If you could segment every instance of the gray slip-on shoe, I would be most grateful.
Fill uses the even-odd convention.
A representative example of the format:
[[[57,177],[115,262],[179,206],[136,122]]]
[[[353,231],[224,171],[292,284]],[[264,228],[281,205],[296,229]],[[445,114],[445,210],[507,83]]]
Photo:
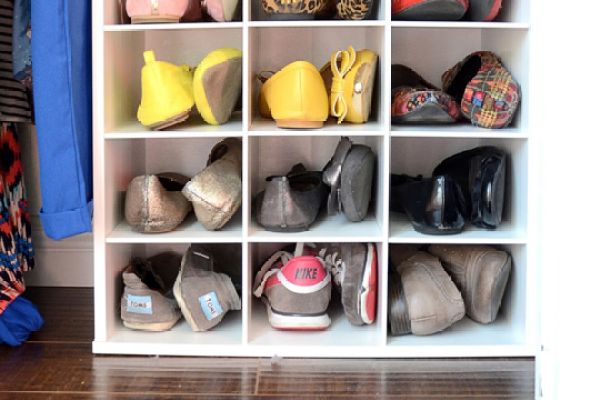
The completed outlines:
[[[214,272],[213,257],[205,248],[202,252],[197,248],[193,250],[191,246],[186,252],[181,262],[181,267],[173,288],[174,294],[185,319],[194,331],[206,331],[218,325],[229,310],[241,310],[241,300],[229,276],[222,273]]]
[[[445,330],[453,324],[463,318],[465,314],[465,306],[460,293],[446,272],[437,258],[425,252],[418,251],[400,264],[397,268],[400,278],[402,288],[390,292],[390,309],[400,314],[391,313],[390,317],[392,326],[396,325],[396,331],[402,333],[408,330],[406,321],[410,321],[410,332],[416,335],[428,335]]]
[[[334,282],[341,292],[341,299],[344,312],[351,323],[355,325],[371,324],[375,321],[377,302],[377,284],[378,280],[377,253],[375,245],[371,243],[342,243],[340,244],[329,244],[319,250],[319,255],[324,261],[326,266],[332,274]]]
[[[151,331],[165,331],[171,329],[180,318],[181,314],[170,290],[175,279],[170,270],[176,270],[181,258],[178,254],[171,252],[166,252],[150,258],[146,261],[136,258],[123,270],[122,275],[124,290],[121,298],[120,311],[124,326],[131,329]]]
[[[191,208],[190,204],[182,194],[181,191],[189,178],[177,173],[162,173],[154,175],[144,175],[136,177],[129,183],[125,199],[125,219],[133,230],[145,233],[154,233],[167,232],[173,230],[185,219]]]
[[[326,188],[321,179],[321,172],[307,171],[302,164],[296,164],[289,173],[284,176],[268,176],[265,191],[258,194],[255,201],[256,206],[255,213],[258,223],[269,231],[284,232],[294,232],[307,230],[316,218],[327,193]]]
[[[349,138],[342,137],[332,157],[323,170],[323,182],[331,188],[328,203],[328,214],[335,214],[342,211],[351,222],[360,222],[366,217],[371,197],[373,176],[375,167],[375,155],[368,146],[352,144]]]
[[[197,220],[208,230],[217,230],[221,228],[230,220],[241,205],[242,193],[241,171],[242,159],[242,141],[237,138],[226,138],[214,146],[209,157],[206,168],[192,178],[183,189],[183,195],[192,203]]]
[[[428,250],[442,261],[443,265],[461,292],[465,302],[466,312],[471,319],[484,324],[491,323],[496,319],[509,278],[512,264],[510,255],[506,251],[497,250],[489,246],[481,245],[431,245]]]

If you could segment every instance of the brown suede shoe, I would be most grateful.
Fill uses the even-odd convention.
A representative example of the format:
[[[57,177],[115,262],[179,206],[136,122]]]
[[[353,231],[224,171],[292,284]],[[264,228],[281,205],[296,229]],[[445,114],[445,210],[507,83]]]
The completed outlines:
[[[130,183],[126,192],[125,205],[125,219],[134,230],[145,233],[154,233],[167,232],[173,230],[185,219],[191,208],[190,204],[180,192],[189,178],[175,173],[162,173],[155,175],[145,175],[134,178]]]
[[[444,266],[461,292],[465,302],[467,315],[475,321],[486,324],[492,322],[496,319],[511,270],[511,256],[506,252],[497,250],[489,246],[479,245],[432,245],[428,248],[430,253],[440,258]]]
[[[464,317],[465,311],[465,306],[459,291],[446,272],[437,258],[425,252],[419,251],[411,255],[398,266],[397,270],[400,276],[401,288],[391,288],[390,293],[390,323],[392,327],[392,334],[398,335],[411,332],[416,335],[428,335],[444,330]],[[397,258],[392,254],[400,248],[392,245],[390,251],[393,260]]]
[[[222,228],[232,217],[241,205],[242,191],[241,173],[242,155],[242,141],[237,138],[226,138],[212,148],[206,168],[195,176],[183,187],[183,195],[192,202],[195,214],[198,220],[208,230],[216,230]]]

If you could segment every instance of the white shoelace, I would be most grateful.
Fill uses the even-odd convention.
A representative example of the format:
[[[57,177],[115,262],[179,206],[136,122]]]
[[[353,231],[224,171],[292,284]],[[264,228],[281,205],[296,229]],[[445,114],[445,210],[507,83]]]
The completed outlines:
[[[337,251],[327,254],[327,250],[328,249],[324,248],[319,251],[319,257],[323,260],[324,264],[328,270],[332,274],[335,284],[339,286],[344,279],[345,271],[345,266],[338,252]]]

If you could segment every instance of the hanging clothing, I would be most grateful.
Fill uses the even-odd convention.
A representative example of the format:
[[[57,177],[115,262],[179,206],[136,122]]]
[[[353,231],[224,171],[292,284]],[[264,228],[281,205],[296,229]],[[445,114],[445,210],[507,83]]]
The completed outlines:
[[[12,0],[0,0],[0,122],[31,122],[31,110],[29,98],[26,88],[23,84],[13,79],[12,47],[13,39],[13,4]]]
[[[13,20],[13,47],[12,51],[13,71],[13,77],[24,85],[30,92],[32,88],[32,73],[31,50],[31,0],[13,0],[14,5]]]
[[[15,133],[14,125],[10,123],[1,123],[0,132],[0,316],[13,300],[25,291],[25,285],[23,279],[23,273],[34,267],[34,252],[31,237],[31,227],[23,177],[20,148]]]
[[[33,90],[40,163],[40,176],[42,196],[41,222],[47,235],[54,239],[60,239],[81,233],[91,231],[92,201],[92,131],[91,60],[91,0],[32,0],[31,7]]]

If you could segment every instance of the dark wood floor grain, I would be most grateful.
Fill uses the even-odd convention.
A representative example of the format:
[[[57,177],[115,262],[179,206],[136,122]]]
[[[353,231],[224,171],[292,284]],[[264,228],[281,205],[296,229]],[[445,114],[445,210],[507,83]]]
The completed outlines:
[[[143,399],[192,398],[228,399],[237,398],[327,399],[331,398],[360,399],[381,398],[416,399],[534,399],[534,363],[532,359],[384,360],[255,359],[95,356],[90,352],[93,333],[93,298],[91,289],[29,288],[26,296],[38,305],[46,321],[43,330],[33,335],[28,343],[15,350],[0,346],[0,399],[97,399],[112,398]]]

